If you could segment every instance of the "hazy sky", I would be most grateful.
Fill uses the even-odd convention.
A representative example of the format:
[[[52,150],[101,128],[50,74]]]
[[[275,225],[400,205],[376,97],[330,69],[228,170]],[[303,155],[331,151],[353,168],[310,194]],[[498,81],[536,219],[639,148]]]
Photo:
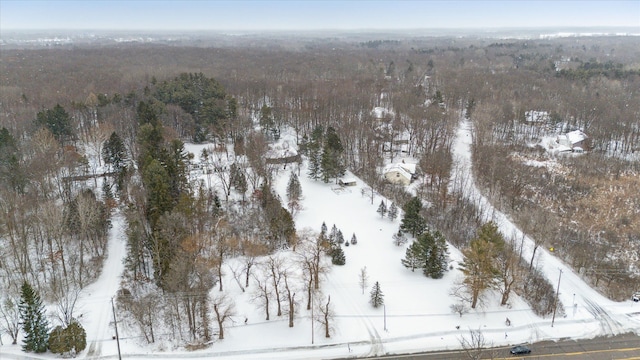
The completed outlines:
[[[379,0],[345,0],[341,1],[321,0],[294,0],[274,1],[270,0],[238,1],[206,0],[190,1],[126,0],[0,0],[0,29],[110,29],[133,30],[301,30],[328,29],[406,29],[429,28],[476,28],[574,26],[627,26],[640,27],[640,0],[607,1],[595,0],[572,1],[560,0],[507,0],[491,1],[477,0],[455,1],[420,0],[405,1]]]

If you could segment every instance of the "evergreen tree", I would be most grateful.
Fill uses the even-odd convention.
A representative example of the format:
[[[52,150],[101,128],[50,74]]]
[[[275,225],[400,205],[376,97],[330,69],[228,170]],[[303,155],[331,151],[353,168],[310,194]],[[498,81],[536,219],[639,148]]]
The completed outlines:
[[[126,153],[126,149],[124,143],[120,137],[116,132],[112,132],[108,140],[106,141],[102,150],[102,157],[105,163],[106,164],[111,166],[113,170],[117,172],[121,171],[125,168]]]
[[[410,233],[414,238],[421,234],[427,227],[426,220],[421,216],[420,212],[422,208],[422,204],[419,198],[414,197],[407,202],[403,208],[404,214],[401,222],[400,229],[405,233]]]
[[[340,245],[341,245],[346,242],[344,238],[343,234],[341,230],[338,230],[337,232],[336,239],[336,243]]]
[[[289,209],[291,212],[298,207],[300,200],[302,196],[302,191],[299,179],[295,172],[292,172],[290,176],[286,191],[287,197],[288,197]]]
[[[371,305],[375,308],[377,308],[380,306],[384,305],[384,295],[380,287],[380,283],[376,281],[370,293],[370,301]]]
[[[21,287],[21,297],[19,307],[21,324],[25,335],[22,347],[24,351],[40,353],[47,351],[49,327],[45,314],[45,310],[40,297],[38,293],[33,289],[29,283],[25,281]]]
[[[379,206],[378,207],[377,212],[383,217],[385,216],[388,210],[387,211],[387,207],[384,201],[385,200],[381,200],[381,202]]]
[[[104,199],[113,199],[113,193],[111,187],[107,178],[105,177],[103,178],[102,187],[102,191]]]
[[[397,246],[399,246],[404,245],[407,241],[407,239],[403,232],[400,230],[399,229],[397,233],[393,235],[394,244]]]
[[[298,150],[301,155],[308,156],[308,149],[309,139],[307,135],[308,134],[304,134],[300,140],[299,144],[298,145]]]
[[[337,245],[337,238],[338,230],[336,225],[334,223],[328,236],[328,238],[329,242],[331,246],[334,246],[336,243]]]
[[[356,245],[357,243],[357,239],[355,233],[353,233],[352,237],[350,242],[351,242],[352,245]]]
[[[321,126],[317,126],[313,131],[309,142],[307,147],[308,159],[309,160],[308,169],[309,170],[308,174],[311,179],[316,180],[320,179],[321,173],[321,156],[323,133],[323,129]]]
[[[413,271],[417,268],[421,268],[424,275],[435,279],[442,278],[446,270],[447,262],[447,250],[446,241],[443,235],[439,232],[433,232],[426,230],[407,248],[405,258],[401,260],[402,264]]]
[[[500,249],[504,246],[504,241],[497,231],[497,227],[492,221],[482,226],[479,230],[476,237],[472,239],[468,247],[462,251],[465,258],[460,268],[465,276],[464,284],[471,295],[471,308],[475,309],[479,298],[483,291],[493,286],[500,272],[496,265],[494,260],[498,255]]]
[[[447,268],[448,256],[448,252],[445,238],[438,230],[434,233],[427,231],[424,235],[427,239],[426,243],[429,245],[428,255],[423,270],[424,275],[436,279],[442,278]]]
[[[275,124],[274,119],[272,112],[272,108],[264,104],[261,109],[259,122],[264,132],[267,132],[273,128]]]
[[[321,224],[321,229],[320,236],[325,236],[326,238],[327,234],[327,226],[325,222],[323,220],[322,226]]]
[[[341,141],[333,127],[328,127],[325,137],[325,141],[321,157],[320,167],[321,167],[322,180],[326,183],[333,178],[337,179],[339,177],[343,176],[346,170],[342,156],[344,151]]]
[[[13,190],[19,193],[23,193],[26,185],[26,176],[20,160],[22,156],[19,152],[16,140],[14,138],[4,126],[0,131],[0,185],[4,185]]]
[[[406,249],[405,258],[401,259],[402,265],[414,272],[416,268],[420,268],[421,262],[421,251],[419,241],[415,241]]]
[[[37,113],[36,120],[37,125],[45,127],[50,131],[58,141],[63,142],[68,137],[73,136],[73,131],[71,123],[71,119],[69,115],[66,111],[60,104],[58,104],[52,109],[47,109]]]
[[[393,221],[397,218],[398,214],[398,209],[395,203],[391,203],[391,204],[389,207],[388,214],[388,218],[392,221]]]
[[[346,260],[344,252],[341,246],[336,246],[331,250],[332,264],[339,265],[344,265],[346,262]]]
[[[64,330],[63,326],[56,326],[49,335],[48,342],[48,347],[51,352],[57,354],[63,354],[68,352],[71,350],[69,345],[67,341],[65,341]]]
[[[83,351],[86,347],[86,333],[83,327],[77,322],[75,321],[70,324],[67,327],[64,331],[64,333],[67,343],[69,344],[70,350],[72,350],[76,353]]]

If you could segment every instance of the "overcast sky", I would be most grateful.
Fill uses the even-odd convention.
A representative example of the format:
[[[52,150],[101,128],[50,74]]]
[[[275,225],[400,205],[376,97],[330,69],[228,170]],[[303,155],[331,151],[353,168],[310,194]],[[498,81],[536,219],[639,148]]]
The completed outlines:
[[[595,0],[572,1],[560,0],[507,0],[491,1],[477,0],[455,1],[420,0],[405,1],[379,0],[344,0],[340,1],[322,0],[294,0],[274,1],[270,0],[238,1],[207,0],[193,1],[122,0],[0,0],[0,29],[109,29],[132,30],[239,30],[392,29],[449,28],[556,27],[631,26],[640,28],[640,0],[607,1]]]

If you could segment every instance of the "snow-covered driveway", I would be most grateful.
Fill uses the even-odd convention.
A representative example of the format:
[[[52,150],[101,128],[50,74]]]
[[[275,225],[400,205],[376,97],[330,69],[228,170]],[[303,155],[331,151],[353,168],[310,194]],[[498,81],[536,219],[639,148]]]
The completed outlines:
[[[111,217],[112,227],[109,233],[108,251],[102,272],[97,280],[83,290],[78,301],[79,307],[76,311],[77,316],[82,315],[81,321],[87,333],[87,350],[81,354],[89,358],[94,358],[104,355],[113,355],[117,348],[113,339],[115,332],[113,324],[112,300],[119,288],[124,267],[124,260],[126,256],[125,220],[122,214],[118,211]],[[107,342],[109,346],[102,346]]]
[[[564,304],[567,316],[555,319],[555,327],[560,329],[563,322],[579,319],[596,321],[601,324],[592,335],[605,335],[632,331],[640,333],[640,306],[636,303],[629,301],[619,303],[607,299],[588,285],[567,265],[543,248],[537,248],[535,262],[550,282],[556,287],[560,280],[559,295],[560,301]],[[481,194],[475,183],[471,169],[471,146],[473,135],[472,124],[467,120],[462,120],[458,129],[453,149],[454,161],[457,162],[452,179],[466,179],[463,189],[467,197],[473,201],[479,209],[483,209],[485,214],[491,214],[491,219],[495,222],[505,236],[521,239],[524,235],[524,244],[523,255],[524,259],[530,259],[534,248],[534,240],[527,236],[503,213],[493,207],[486,197]],[[574,334],[564,334],[557,332],[557,337],[571,336]]]

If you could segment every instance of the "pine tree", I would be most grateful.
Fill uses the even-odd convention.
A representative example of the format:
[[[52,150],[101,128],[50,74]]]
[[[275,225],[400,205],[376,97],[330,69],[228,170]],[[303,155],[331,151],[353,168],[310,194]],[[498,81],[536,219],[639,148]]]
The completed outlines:
[[[74,321],[70,324],[67,327],[64,331],[64,334],[71,350],[72,350],[76,353],[83,351],[86,347],[86,333],[83,327],[79,323]]]
[[[321,226],[321,229],[320,236],[325,236],[326,238],[327,234],[327,226],[325,222],[323,222]]]
[[[471,295],[471,308],[475,309],[479,298],[483,291],[493,286],[500,273],[494,261],[504,243],[498,235],[497,228],[494,223],[487,223],[480,228],[476,237],[472,239],[468,248],[461,250],[465,258],[459,269],[465,274],[464,284]]]
[[[308,149],[309,139],[307,135],[308,134],[304,134],[300,140],[298,146],[298,150],[301,155],[308,156]]]
[[[320,167],[321,166],[322,179],[326,184],[332,178],[337,178],[344,175],[346,167],[342,158],[344,150],[342,143],[335,130],[333,127],[328,127],[325,137],[325,141],[321,157]]]
[[[57,140],[62,142],[73,134],[73,129],[70,116],[60,104],[58,104],[52,109],[47,109],[37,113],[36,120],[37,125],[47,127]]]
[[[384,305],[384,295],[380,287],[380,283],[376,281],[370,293],[370,301],[371,305],[375,308],[377,308],[380,306]]]
[[[49,335],[48,342],[48,347],[51,352],[57,354],[63,354],[68,352],[71,350],[69,345],[67,341],[65,341],[64,330],[63,326],[56,326]]]
[[[310,178],[316,180],[320,179],[321,173],[321,153],[322,147],[323,129],[321,126],[317,126],[313,131],[311,135],[311,138],[307,146],[307,151],[309,163],[308,166],[308,174]]]
[[[338,230],[336,225],[334,223],[328,236],[328,238],[329,242],[331,246],[333,246],[337,244],[337,238]]]
[[[351,242],[352,245],[356,245],[357,243],[357,239],[355,233],[353,233],[352,237],[350,242]]]
[[[422,204],[419,198],[414,197],[407,202],[403,208],[404,212],[404,215],[401,222],[400,229],[401,230],[406,233],[410,233],[415,238],[428,228],[425,220],[420,213],[422,208]]]
[[[407,241],[407,239],[403,232],[400,230],[399,229],[397,233],[393,235],[394,244],[397,246],[399,246],[404,245]]]
[[[338,230],[337,232],[336,239],[336,243],[340,245],[344,244],[346,242],[344,238],[343,234],[341,230]]]
[[[119,172],[125,167],[126,153],[126,148],[123,141],[120,137],[116,132],[112,132],[109,138],[105,143],[102,150],[102,157],[105,163],[106,164],[111,166],[114,171]]]
[[[332,260],[332,264],[339,265],[344,265],[346,262],[345,254],[341,246],[337,246],[332,249],[331,254]]]
[[[297,175],[293,171],[290,176],[286,191],[288,199],[289,210],[292,212],[297,208],[300,200],[302,196],[302,191],[301,187],[300,182]]]
[[[447,268],[448,256],[448,252],[445,237],[438,231],[432,233],[428,231],[424,236],[431,239],[427,242],[429,246],[428,254],[423,271],[424,275],[435,279],[439,279],[443,277]]]
[[[421,268],[424,275],[435,279],[442,278],[446,270],[447,262],[447,252],[446,241],[443,235],[439,232],[433,232],[426,230],[407,248],[405,258],[401,260],[402,264],[413,271],[417,268]]]
[[[421,247],[419,241],[415,241],[406,249],[405,258],[401,260],[402,265],[414,272],[416,268],[420,268],[421,262]]]
[[[381,202],[377,210],[378,213],[383,217],[386,215],[387,211],[387,207],[384,201],[385,200],[381,200]]]
[[[398,214],[398,209],[395,203],[391,203],[391,204],[389,207],[388,214],[388,218],[392,221],[393,221],[397,218]]]
[[[47,351],[49,327],[45,314],[45,310],[40,297],[38,293],[33,289],[29,283],[25,281],[21,287],[21,297],[19,306],[20,316],[22,327],[25,334],[24,343],[22,347],[24,351],[40,353]]]
[[[292,172],[290,176],[289,181],[287,188],[287,195],[290,200],[292,199],[296,199],[297,200],[301,197],[302,193],[300,182],[295,172]]]

